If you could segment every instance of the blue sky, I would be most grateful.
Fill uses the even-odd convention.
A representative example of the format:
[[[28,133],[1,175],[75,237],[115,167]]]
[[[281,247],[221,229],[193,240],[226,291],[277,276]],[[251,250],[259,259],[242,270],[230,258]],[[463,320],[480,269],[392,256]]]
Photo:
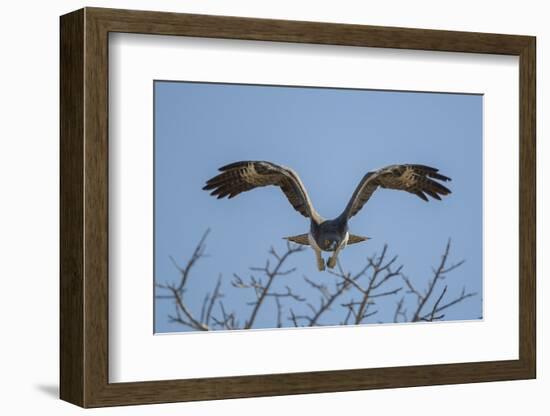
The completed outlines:
[[[244,320],[251,312],[252,291],[233,288],[230,283],[234,272],[248,278],[250,266],[264,266],[271,245],[279,251],[286,249],[282,237],[308,232],[308,221],[294,211],[277,187],[260,188],[228,200],[217,200],[201,189],[205,181],[216,174],[218,167],[238,160],[267,160],[294,168],[301,177],[318,212],[326,218],[336,217],[342,210],[365,172],[396,163],[418,163],[433,166],[452,178],[449,186],[454,193],[442,201],[425,202],[408,193],[388,190],[378,190],[360,213],[350,221],[350,232],[371,237],[368,242],[347,247],[339,257],[345,270],[360,270],[368,257],[380,252],[386,242],[391,255],[396,254],[404,272],[420,290],[426,286],[449,238],[452,242],[450,262],[465,260],[464,264],[445,279],[448,300],[459,294],[463,287],[478,294],[445,311],[445,320],[478,319],[482,314],[482,96],[476,95],[196,83],[155,81],[155,279],[158,284],[178,281],[178,272],[170,260],[171,255],[183,266],[206,229],[211,229],[207,242],[207,255],[193,270],[184,297],[189,308],[199,314],[204,295],[213,288],[219,276],[223,277],[224,305]],[[335,284],[335,276],[317,271],[313,252],[309,249],[293,256],[287,265],[298,268],[295,273],[277,279],[274,287],[284,293],[286,284],[316,305],[320,295],[304,282],[303,276],[328,285]],[[168,322],[167,315],[175,312],[172,301],[157,299],[155,303],[155,332],[186,331],[186,327]],[[373,308],[379,312],[367,321],[374,323],[391,321],[398,297],[381,298]],[[259,311],[256,328],[275,327],[275,306],[271,298]],[[294,326],[287,318],[290,306],[296,314],[308,312],[306,304],[283,299],[283,326]],[[342,321],[345,310],[338,305],[320,323],[334,326]],[[409,295],[404,301],[411,310],[416,302]],[[403,286],[399,279],[387,289]]]

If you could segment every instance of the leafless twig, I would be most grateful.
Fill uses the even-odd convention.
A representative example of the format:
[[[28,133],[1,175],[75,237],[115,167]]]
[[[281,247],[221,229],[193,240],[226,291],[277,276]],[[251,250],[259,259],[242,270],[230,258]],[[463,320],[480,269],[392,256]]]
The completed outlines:
[[[270,291],[273,281],[279,276],[284,276],[290,274],[295,271],[295,268],[284,270],[282,269],[289,257],[296,253],[303,251],[303,247],[287,243],[287,249],[285,253],[280,256],[273,247],[270,250],[270,255],[275,258],[276,262],[272,268],[268,259],[264,267],[251,267],[250,271],[260,272],[264,274],[267,280],[264,285],[261,281],[252,276],[248,285],[239,276],[236,284],[233,285],[236,287],[254,287],[257,298],[253,303],[253,308],[249,317],[245,323],[244,329],[249,329],[253,326],[259,310],[268,296],[272,296],[278,298],[285,296],[291,297],[296,300],[303,299],[298,295],[294,294],[287,285],[287,294],[282,294]]]
[[[387,244],[379,254],[366,259],[364,266],[355,273],[345,270],[339,261],[336,270],[329,270],[329,274],[321,274],[311,278],[304,275],[303,280],[310,289],[309,293],[318,293],[318,302],[297,292],[294,279],[283,285],[284,277],[295,274],[296,268],[288,266],[289,259],[295,254],[303,251],[304,247],[287,243],[285,252],[278,252],[272,247],[269,251],[269,257],[263,267],[249,267],[251,274],[247,279],[234,273],[230,285],[236,289],[249,290],[255,298],[247,303],[251,308],[247,318],[240,321],[237,313],[228,309],[224,302],[223,279],[220,273],[212,290],[204,295],[199,313],[195,314],[186,302],[186,294],[195,266],[205,255],[207,229],[193,251],[189,260],[182,267],[170,256],[180,275],[176,283],[156,284],[156,299],[173,300],[176,313],[168,315],[169,320],[197,331],[206,331],[214,329],[249,329],[254,328],[261,310],[265,309],[267,304],[273,305],[273,325],[279,328],[284,326],[283,314],[288,313],[287,320],[294,326],[321,326],[324,322],[346,324],[363,324],[383,310],[387,310],[387,302],[399,295],[393,314],[393,322],[434,321],[444,319],[444,311],[477,294],[464,289],[458,296],[450,297],[447,285],[441,287],[440,283],[448,274],[461,266],[463,261],[448,266],[451,244],[449,240],[438,264],[425,290],[418,289],[418,284],[402,272],[403,266],[396,265],[397,256],[389,257]],[[231,301],[229,307],[237,307]],[[413,312],[407,313],[408,307]]]

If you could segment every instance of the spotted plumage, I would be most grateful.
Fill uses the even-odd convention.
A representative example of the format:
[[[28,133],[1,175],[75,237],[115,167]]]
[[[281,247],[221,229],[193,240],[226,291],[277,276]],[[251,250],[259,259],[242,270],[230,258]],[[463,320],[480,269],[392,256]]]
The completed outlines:
[[[392,165],[366,174],[360,182],[342,213],[334,219],[326,220],[320,216],[314,208],[304,186],[296,172],[289,168],[265,161],[242,161],[229,164],[219,168],[220,173],[207,181],[203,188],[219,199],[226,197],[230,199],[241,193],[260,187],[273,185],[279,187],[295,210],[311,221],[309,233],[285,238],[298,244],[309,245],[315,250],[319,270],[324,270],[325,264],[321,256],[321,251],[333,252],[332,256],[328,259],[327,264],[331,268],[335,266],[339,252],[347,245],[354,244],[367,240],[369,238],[350,234],[348,230],[348,220],[357,214],[378,188],[400,190],[408,192],[428,202],[428,196],[438,200],[452,192],[439,182],[450,182],[450,178],[439,173],[437,169],[425,165],[413,164]]]

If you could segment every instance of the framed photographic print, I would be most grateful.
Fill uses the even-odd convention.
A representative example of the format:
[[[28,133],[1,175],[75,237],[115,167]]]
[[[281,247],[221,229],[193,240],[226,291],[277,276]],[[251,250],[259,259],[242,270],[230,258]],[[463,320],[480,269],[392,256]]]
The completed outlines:
[[[201,400],[535,378],[536,371],[535,285],[535,37],[91,8],[61,16],[61,399],[86,407]]]

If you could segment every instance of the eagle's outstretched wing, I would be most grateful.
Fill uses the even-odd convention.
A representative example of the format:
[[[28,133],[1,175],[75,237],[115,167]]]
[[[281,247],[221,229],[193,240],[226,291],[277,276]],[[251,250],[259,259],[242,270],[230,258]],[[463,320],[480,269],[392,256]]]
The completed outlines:
[[[314,219],[320,218],[313,207],[304,186],[296,172],[292,169],[269,162],[263,161],[239,161],[219,168],[220,174],[208,180],[203,188],[205,190],[212,190],[211,195],[215,196],[219,199],[225,197],[232,198],[239,194],[256,188],[271,185],[279,186],[295,210],[304,216]]]
[[[392,165],[366,174],[358,185],[346,207],[343,214],[346,218],[350,218],[356,214],[361,209],[371,196],[379,187],[383,188],[400,190],[409,192],[416,195],[423,200],[428,201],[427,195],[433,198],[440,200],[442,195],[447,195],[452,192],[436,180],[446,182],[451,180],[449,177],[439,174],[437,169],[425,165],[409,164]]]

